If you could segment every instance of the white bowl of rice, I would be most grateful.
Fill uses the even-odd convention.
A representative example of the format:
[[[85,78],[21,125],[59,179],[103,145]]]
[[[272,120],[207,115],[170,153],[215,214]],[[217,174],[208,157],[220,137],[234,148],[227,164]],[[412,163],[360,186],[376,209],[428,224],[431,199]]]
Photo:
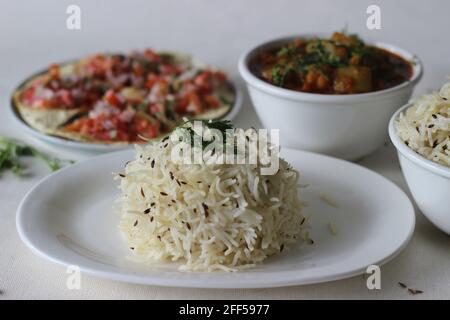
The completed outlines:
[[[440,91],[422,96],[415,101],[406,105],[397,111],[390,120],[389,129],[389,135],[398,152],[399,159],[403,173],[412,194],[419,208],[428,219],[441,230],[450,235],[450,209],[448,202],[450,195],[450,83],[446,83]]]

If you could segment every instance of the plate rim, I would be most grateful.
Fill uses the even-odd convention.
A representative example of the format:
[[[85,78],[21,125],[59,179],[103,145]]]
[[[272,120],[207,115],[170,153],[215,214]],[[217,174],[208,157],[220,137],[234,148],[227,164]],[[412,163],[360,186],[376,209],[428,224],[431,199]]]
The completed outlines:
[[[331,274],[324,276],[313,276],[307,279],[298,278],[293,277],[286,279],[267,278],[262,282],[245,282],[238,285],[233,281],[229,281],[209,279],[196,284],[191,281],[177,278],[162,278],[152,275],[137,275],[130,272],[122,273],[115,271],[103,270],[93,267],[78,265],[82,273],[94,277],[127,283],[168,287],[215,289],[246,289],[269,288],[297,286],[335,281],[349,278],[363,274],[368,266]],[[83,160],[44,177],[27,192],[19,204],[16,214],[16,229],[20,238],[31,251],[35,254],[62,267],[67,267],[75,264],[62,258],[57,258],[37,248],[29,238],[23,229],[22,220],[24,214],[23,208],[31,196],[43,183],[64,171],[70,170],[76,166],[81,166],[93,159],[105,158],[112,157],[121,153],[131,153],[130,149],[103,154]],[[407,235],[396,249],[379,261],[374,261],[371,263],[380,266],[389,262],[399,255],[408,245],[414,233],[416,221],[415,210],[411,201],[404,191],[396,184],[382,175],[359,164],[341,159],[321,154],[296,149],[286,148],[282,148],[288,152],[301,153],[316,157],[321,157],[330,159],[334,161],[343,162],[348,165],[357,167],[369,173],[377,176],[396,189],[400,192],[409,208],[411,221]]]

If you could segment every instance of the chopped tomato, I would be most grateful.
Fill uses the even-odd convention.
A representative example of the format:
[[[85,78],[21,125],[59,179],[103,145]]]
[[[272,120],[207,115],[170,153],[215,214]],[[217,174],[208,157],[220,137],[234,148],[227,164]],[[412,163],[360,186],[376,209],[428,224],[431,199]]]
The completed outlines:
[[[33,100],[35,92],[35,87],[33,86],[25,90],[22,95],[22,98],[26,103],[31,104]]]
[[[72,95],[69,90],[63,89],[59,91],[61,101],[65,107],[73,107],[74,105],[74,100]]]
[[[210,95],[206,95],[205,94],[204,99],[209,106],[213,108],[218,108],[220,104],[220,103],[214,96]]]
[[[122,104],[120,100],[112,89],[109,89],[105,94],[104,99],[112,106],[119,108],[121,108]]]
[[[142,68],[141,64],[140,64],[137,62],[132,64],[132,68],[133,74],[137,77],[142,77],[144,73],[144,69]]]
[[[60,69],[59,65],[55,64],[52,64],[49,68],[49,72],[50,78],[55,80],[58,79],[59,79],[59,73]]]
[[[227,75],[226,77],[225,73],[218,71],[217,70],[214,74],[214,75],[219,81],[223,83],[224,82],[227,80]]]
[[[189,98],[186,96],[178,100],[177,104],[176,102],[175,110],[178,114],[182,115],[186,114],[186,109],[189,103]]]
[[[87,67],[88,71],[89,71],[95,76],[103,77],[105,74],[110,64],[108,61],[107,57],[101,54],[98,54],[94,56],[88,61]]]
[[[204,71],[195,77],[194,81],[195,85],[196,85],[205,91],[209,92],[211,89],[211,84],[210,79],[211,73],[208,71]]]
[[[54,107],[54,102],[53,104],[52,100],[46,99],[35,99],[32,104],[33,107],[36,108],[50,108]]]
[[[149,108],[150,108],[150,112],[153,114],[155,114],[159,112],[162,112],[161,105],[157,104],[151,104]]]
[[[169,65],[164,65],[164,64],[159,67],[159,72],[160,70],[161,74],[166,75],[176,74],[180,72],[180,69],[175,66]]]
[[[203,110],[203,108],[201,100],[199,95],[195,92],[191,92],[189,95],[190,104],[189,105],[188,109],[193,106],[193,110],[186,110],[196,114],[200,114]]]
[[[158,80],[159,77],[155,74],[154,73],[150,73],[149,75],[148,73],[146,84],[145,82],[145,87],[149,89],[151,89]]]
[[[144,55],[151,61],[159,62],[161,61],[161,57],[152,50],[148,49],[147,49],[145,50],[144,51]]]
[[[146,137],[153,138],[158,136],[159,134],[160,126],[160,122],[156,121],[152,123],[146,119],[138,115],[134,118],[134,124],[136,131],[137,134]]]

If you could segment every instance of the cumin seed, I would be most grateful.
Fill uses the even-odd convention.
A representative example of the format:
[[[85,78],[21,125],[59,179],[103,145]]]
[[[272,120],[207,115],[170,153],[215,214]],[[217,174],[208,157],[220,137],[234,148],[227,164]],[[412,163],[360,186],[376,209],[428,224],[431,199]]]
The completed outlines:
[[[409,293],[411,293],[413,295],[421,294],[424,292],[421,290],[408,288]]]
[[[169,195],[168,194],[164,192],[160,192],[161,195],[165,196]]]
[[[148,209],[144,210],[144,214],[148,214],[151,210],[150,208],[146,208]]]
[[[145,194],[142,187],[141,187],[140,191],[143,198],[145,198]]]
[[[204,203],[202,203],[202,206],[205,212],[205,217],[208,218],[209,214],[209,207]]]
[[[138,220],[136,220],[133,225],[135,228],[137,226],[138,222]]]
[[[187,222],[186,221],[186,225],[189,231],[190,229],[191,231],[191,227],[189,223]]]
[[[407,287],[407,285],[401,282],[398,282],[398,285],[401,287],[406,289]]]
[[[125,175],[120,173],[119,176],[123,178],[127,177]]]
[[[151,168],[154,168],[155,164],[155,160],[153,159],[151,163]]]

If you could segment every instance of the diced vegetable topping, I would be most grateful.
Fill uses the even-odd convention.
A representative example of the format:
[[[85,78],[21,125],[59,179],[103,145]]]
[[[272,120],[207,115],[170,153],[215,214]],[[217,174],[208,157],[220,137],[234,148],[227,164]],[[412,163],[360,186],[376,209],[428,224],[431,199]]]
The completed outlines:
[[[205,68],[199,69],[192,64],[167,53],[157,53],[148,49],[141,52],[133,52],[127,55],[117,54],[107,55],[99,54],[83,59],[72,65],[73,71],[65,71],[65,66],[52,65],[43,76],[39,77],[26,88],[21,96],[21,101],[27,105],[37,109],[79,109],[81,114],[65,126],[64,131],[79,133],[96,140],[109,141],[139,142],[146,138],[153,138],[171,130],[182,117],[198,115],[206,111],[219,108],[222,104],[221,93],[225,87],[229,88],[226,76],[222,72]]]

